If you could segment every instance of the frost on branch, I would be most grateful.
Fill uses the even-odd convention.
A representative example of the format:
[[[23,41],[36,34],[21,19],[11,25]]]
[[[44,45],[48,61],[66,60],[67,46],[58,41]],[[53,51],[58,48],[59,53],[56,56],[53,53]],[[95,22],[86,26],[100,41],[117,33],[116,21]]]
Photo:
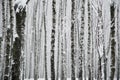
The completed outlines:
[[[16,12],[22,11],[25,7],[27,3],[29,0],[15,0],[14,7]]]

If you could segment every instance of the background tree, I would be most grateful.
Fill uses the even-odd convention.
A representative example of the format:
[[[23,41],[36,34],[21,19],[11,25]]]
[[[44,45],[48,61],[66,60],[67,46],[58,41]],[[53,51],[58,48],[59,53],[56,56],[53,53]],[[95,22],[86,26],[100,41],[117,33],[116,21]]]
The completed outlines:
[[[56,0],[52,0],[52,26],[51,39],[51,79],[54,80],[55,80],[55,70],[54,57],[55,49],[54,51],[55,45],[55,34],[56,30],[55,32],[56,20]]]
[[[72,6],[71,13],[71,73],[72,71],[71,75],[71,79],[74,80],[75,80],[75,53],[74,46],[75,48],[74,41],[74,36],[75,22],[75,0],[71,0],[71,8]]]
[[[115,60],[116,52],[115,50],[116,46],[115,35],[115,3],[113,3],[110,5],[111,17],[111,34],[110,32],[111,36],[110,35],[111,39],[111,66],[110,64],[111,69],[110,80],[113,80],[115,76]]]

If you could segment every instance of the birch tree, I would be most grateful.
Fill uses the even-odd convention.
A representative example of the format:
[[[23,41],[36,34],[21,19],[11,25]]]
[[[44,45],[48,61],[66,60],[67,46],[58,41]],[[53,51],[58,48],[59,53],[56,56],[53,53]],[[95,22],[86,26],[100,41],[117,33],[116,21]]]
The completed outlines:
[[[118,53],[117,66],[117,80],[119,80],[120,76],[120,43],[119,45],[120,36],[119,29],[120,31],[119,24],[119,19],[120,21],[119,17],[120,19],[119,13],[120,15],[120,7],[118,3],[117,10],[117,35],[118,47]]]
[[[21,55],[22,45],[24,33],[25,21],[26,14],[25,9],[24,7],[23,11],[21,11],[18,13],[16,13],[16,30],[18,35],[19,36],[15,38],[15,40],[13,44],[13,50],[12,48],[13,54],[13,60],[14,64],[12,66],[12,79],[15,79],[20,80],[20,63],[21,59],[20,61]]]
[[[51,39],[51,79],[54,80],[55,80],[55,71],[54,60],[54,56],[55,50],[54,52],[55,44],[55,34],[56,30],[55,32],[56,20],[56,0],[52,0],[52,26]]]
[[[72,5],[71,14],[71,73],[72,71],[71,75],[71,79],[74,80],[75,80],[75,65],[74,67],[75,63],[75,53],[74,46],[75,48],[74,41],[74,36],[75,22],[75,0],[71,0],[71,7]]]
[[[116,52],[115,50],[116,46],[115,35],[115,27],[116,29],[115,24],[115,3],[113,3],[110,5],[111,17],[111,34],[110,32],[111,36],[110,35],[111,39],[111,63],[110,67],[111,69],[110,80],[113,80],[115,76],[115,58],[116,54],[115,56]]]
[[[104,53],[103,50],[103,34],[104,36],[103,31],[103,26],[104,28],[103,23],[103,21],[102,12],[103,14],[102,9],[102,2],[100,1],[98,1],[98,28],[97,26],[98,33],[97,31],[98,35],[98,43],[97,41],[98,53],[99,56],[98,61],[98,79],[101,80],[102,78],[102,58]]]
[[[83,63],[84,49],[84,33],[85,21],[84,23],[85,19],[84,21],[85,17],[85,14],[84,16],[85,12],[85,0],[82,0],[81,3],[81,25],[79,39],[79,47],[80,51],[79,55],[80,53],[79,58],[79,62],[80,60],[79,65],[79,69],[78,76],[79,80],[82,80],[83,78],[83,69],[82,71]]]
[[[92,39],[91,35],[92,37],[92,33],[91,20],[91,10],[90,12],[91,8],[90,0],[88,0],[88,79],[91,80],[92,80],[92,74],[91,76],[92,72],[91,68],[93,67],[91,67],[92,65],[90,61],[91,61],[91,57],[90,57],[92,54],[91,50],[92,50],[91,48],[92,46],[91,47],[92,43],[91,45],[92,41],[91,37]]]
[[[50,80],[48,79],[55,80],[86,80],[115,80],[115,79],[119,80],[120,76],[120,58],[119,60],[120,54],[120,30],[119,28],[120,24],[119,19],[120,21],[120,4],[119,6],[120,1],[118,0],[70,0],[72,1],[66,0],[0,0],[0,11],[1,9],[0,16],[0,56],[0,80],[37,80],[41,79]]]
[[[45,63],[45,80],[48,80],[47,67],[47,50],[46,52],[47,48],[47,36],[46,23],[46,7],[45,9],[46,0],[44,0],[43,3],[43,8],[44,12],[43,10],[44,20],[44,31],[45,37],[44,50],[44,55],[45,59],[44,57],[45,61],[44,59]]]

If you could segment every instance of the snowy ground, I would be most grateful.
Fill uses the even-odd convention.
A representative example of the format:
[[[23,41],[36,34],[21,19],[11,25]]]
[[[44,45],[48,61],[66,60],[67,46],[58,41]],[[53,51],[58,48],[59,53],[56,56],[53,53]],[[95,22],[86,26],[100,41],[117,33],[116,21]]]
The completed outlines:
[[[40,80],[44,80],[44,78],[39,78],[41,79],[37,79]],[[35,80],[33,79],[24,79],[27,80]],[[71,78],[67,78],[67,80],[71,80]],[[47,80],[52,80],[50,78]],[[77,78],[76,80],[78,80]],[[60,80],[60,79],[59,78],[59,80]]]
[[[43,78],[39,78],[41,79],[37,79],[40,80],[46,80]],[[35,80],[33,79],[24,79],[27,80]],[[67,78],[67,80],[71,80],[71,78]],[[47,80],[52,80],[50,78]],[[78,78],[75,79],[78,80]],[[93,79],[96,80],[98,79]],[[118,79],[113,79],[116,80]],[[59,78],[59,80],[60,80],[60,79]],[[83,80],[84,80],[84,79],[83,78]],[[87,80],[88,80],[88,79],[87,78]],[[120,79],[119,78],[119,80],[120,80]]]
[[[40,80],[46,80],[43,78],[39,78],[41,79],[37,79]],[[33,79],[24,79],[27,80],[35,80]],[[67,78],[67,80],[71,80],[71,78]],[[50,78],[47,80],[52,80]],[[78,78],[75,79],[78,80]],[[96,80],[95,78],[94,80]],[[59,80],[60,80],[60,79],[59,78]],[[84,79],[83,78],[83,80],[84,80]]]

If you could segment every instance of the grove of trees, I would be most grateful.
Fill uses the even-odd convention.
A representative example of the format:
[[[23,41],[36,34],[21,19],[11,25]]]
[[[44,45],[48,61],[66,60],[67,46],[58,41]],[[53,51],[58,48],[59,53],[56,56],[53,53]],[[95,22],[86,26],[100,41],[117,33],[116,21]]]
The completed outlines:
[[[120,0],[0,0],[0,80],[120,80]]]

